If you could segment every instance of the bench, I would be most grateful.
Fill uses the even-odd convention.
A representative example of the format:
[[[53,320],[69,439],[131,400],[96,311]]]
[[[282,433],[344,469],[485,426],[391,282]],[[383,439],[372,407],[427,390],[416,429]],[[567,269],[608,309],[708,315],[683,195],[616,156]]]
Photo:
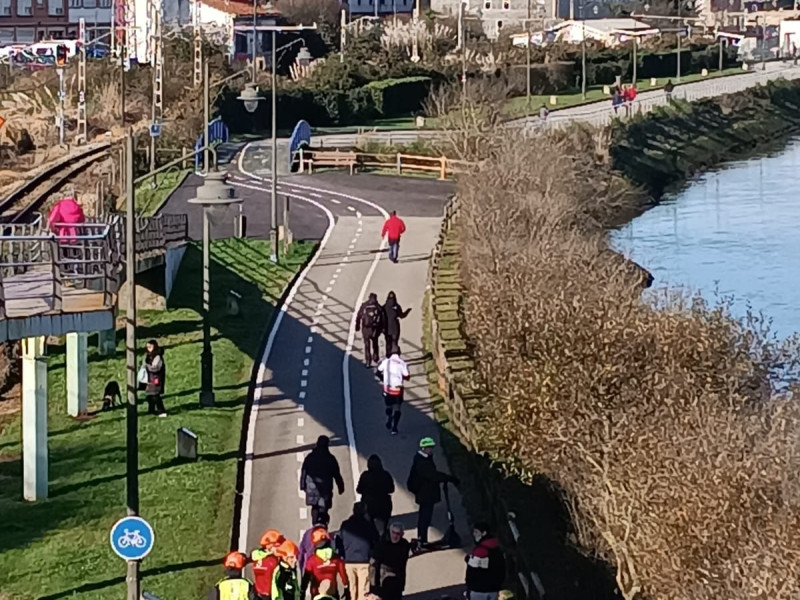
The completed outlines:
[[[351,175],[355,172],[356,165],[358,164],[358,155],[354,152],[326,151],[315,151],[307,161],[309,175],[312,174],[314,167],[332,167],[336,168],[343,167],[348,167]]]

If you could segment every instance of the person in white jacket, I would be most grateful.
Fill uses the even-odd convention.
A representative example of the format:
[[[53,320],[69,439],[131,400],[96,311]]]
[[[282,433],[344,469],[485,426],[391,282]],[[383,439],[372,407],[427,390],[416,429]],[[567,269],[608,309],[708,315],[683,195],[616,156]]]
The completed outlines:
[[[394,346],[387,357],[380,363],[377,369],[382,378],[384,398],[386,409],[386,428],[395,436],[398,432],[398,425],[401,413],[401,407],[404,397],[404,382],[410,378],[408,367],[401,357],[399,348]]]

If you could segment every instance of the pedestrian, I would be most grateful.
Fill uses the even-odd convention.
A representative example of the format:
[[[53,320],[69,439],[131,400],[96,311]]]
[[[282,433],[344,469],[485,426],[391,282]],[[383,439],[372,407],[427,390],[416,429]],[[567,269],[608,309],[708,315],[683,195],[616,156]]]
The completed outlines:
[[[396,211],[392,211],[389,218],[385,222],[382,229],[381,236],[387,238],[389,249],[389,257],[392,262],[397,263],[399,256],[399,246],[401,237],[406,229],[404,222],[397,216]]]
[[[254,588],[251,582],[243,576],[243,570],[246,564],[247,560],[246,556],[239,552],[230,552],[226,556],[223,562],[225,570],[225,577],[215,584],[208,596],[209,600],[256,600]]]
[[[616,115],[618,112],[618,107],[622,104],[623,100],[621,92],[619,88],[615,86],[613,90],[611,99],[612,103],[612,107]]]
[[[395,343],[387,356],[378,367],[378,371],[382,376],[386,418],[386,427],[392,435],[397,435],[399,422],[401,415],[401,406],[404,399],[404,382],[410,378],[408,366],[400,356],[400,351]]]
[[[488,523],[478,522],[473,525],[473,535],[476,545],[473,550],[465,559],[467,564],[466,575],[466,585],[469,600],[498,600],[499,593],[503,588],[506,572],[505,559],[497,538],[490,534]]]
[[[370,592],[382,600],[401,600],[405,588],[407,564],[411,553],[411,545],[404,537],[404,528],[400,522],[393,522],[389,528],[389,537],[381,539],[375,547],[370,562]]]
[[[258,548],[252,551],[250,559],[252,566],[255,590],[258,596],[262,598],[270,598],[272,593],[273,579],[274,573],[280,561],[278,550],[282,543],[286,541],[283,535],[278,530],[270,529],[264,532],[261,537]]]
[[[342,523],[338,536],[340,556],[344,561],[350,589],[352,593],[352,600],[366,600],[369,593],[369,562],[372,551],[378,541],[379,537],[376,529],[367,516],[366,506],[365,502],[356,502],[353,506],[353,514]]]
[[[381,459],[378,455],[373,454],[367,460],[367,470],[362,473],[359,479],[356,491],[361,495],[363,501],[366,505],[367,513],[381,537],[384,533],[392,512],[392,500],[391,495],[395,490],[394,478],[383,467]]]
[[[632,114],[634,104],[635,104],[638,93],[636,86],[632,84],[628,86],[627,93],[627,99],[628,105],[629,115]]]
[[[300,489],[305,492],[306,505],[312,507],[312,520],[316,520],[318,512],[327,512],[332,508],[333,492],[333,482],[337,484],[339,496],[343,494],[345,489],[343,480],[337,460],[331,453],[329,449],[330,439],[322,434],[318,439],[315,447],[305,459],[302,465],[300,479]]]
[[[541,123],[545,123],[549,115],[549,110],[545,104],[542,104],[539,110],[539,115]]]
[[[672,95],[674,90],[674,86],[670,78],[665,84],[664,89],[665,95],[667,102],[671,102],[672,100]]]
[[[362,304],[359,309],[356,318],[356,332],[361,331],[363,338],[365,350],[365,363],[368,368],[372,366],[373,362],[379,362],[379,338],[382,333],[384,328],[384,311],[377,298],[377,294],[370,293],[367,301]]]
[[[150,339],[146,345],[146,354],[142,369],[145,376],[145,393],[148,404],[148,414],[156,414],[160,417],[166,417],[166,410],[163,401],[163,396],[165,388],[165,372],[166,368],[163,356],[163,351],[155,339]]]
[[[350,600],[349,581],[344,561],[340,557],[336,556],[330,536],[326,536],[315,543],[314,552],[307,560],[301,581],[300,592],[300,598],[305,598],[306,590],[310,590],[312,598],[324,593],[340,600]],[[323,582],[328,582],[327,586]]]
[[[417,537],[421,546],[425,546],[428,542],[428,530],[432,522],[434,506],[441,501],[441,484],[451,482],[458,486],[458,479],[451,475],[438,471],[433,459],[433,453],[436,443],[431,437],[425,437],[420,440],[418,452],[415,454],[410,472],[407,481],[407,489],[415,496],[415,501],[419,507],[418,512],[418,526]]]
[[[795,67],[798,63],[798,55],[797,48],[796,44],[792,43],[792,50],[793,64]]]
[[[328,512],[319,512],[313,519],[311,528],[305,531],[301,540],[298,557],[299,568],[301,573],[304,572],[307,559],[313,554],[315,543],[324,537],[329,535],[328,531],[330,516]]]
[[[390,291],[383,306],[384,316],[384,333],[386,348],[386,356],[391,355],[393,348],[399,343],[400,333],[400,319],[404,319],[410,312],[411,308],[404,311],[398,302],[394,291]]]
[[[270,595],[265,597],[274,600],[298,600],[301,598],[300,593],[300,586],[297,573],[298,553],[298,548],[291,540],[285,540],[277,549],[277,555],[279,559],[278,565],[274,572]]]

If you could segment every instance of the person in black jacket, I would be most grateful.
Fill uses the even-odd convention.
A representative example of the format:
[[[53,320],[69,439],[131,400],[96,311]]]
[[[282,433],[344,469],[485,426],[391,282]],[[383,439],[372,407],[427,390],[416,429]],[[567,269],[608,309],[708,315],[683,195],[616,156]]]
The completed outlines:
[[[329,451],[330,438],[322,434],[318,439],[315,447],[305,459],[302,465],[300,477],[300,490],[305,492],[306,500],[306,505],[312,507],[312,520],[316,521],[320,511],[328,512],[332,506],[333,492],[333,483],[336,482],[339,495],[344,494],[344,482],[340,472],[340,468],[336,459]]]
[[[367,461],[367,470],[362,473],[359,479],[356,491],[362,496],[362,500],[366,506],[367,513],[380,535],[384,535],[392,510],[392,500],[391,495],[395,490],[393,477],[383,467],[381,459],[378,455],[372,454]]]
[[[497,538],[490,534],[488,524],[481,522],[476,522],[473,528],[473,535],[476,545],[472,552],[464,558],[467,564],[466,575],[466,584],[469,600],[498,600],[499,593],[503,588],[506,572],[505,559]]]
[[[378,535],[377,531],[366,515],[366,505],[362,502],[356,502],[353,506],[353,514],[343,522],[337,537],[337,543],[340,556],[345,562],[345,567],[353,600],[365,600],[369,592],[369,563],[373,548],[378,541]]]
[[[163,396],[165,389],[165,372],[166,368],[163,356],[163,351],[155,339],[150,339],[146,345],[146,354],[143,366],[147,376],[147,380],[145,389],[145,393],[148,404],[148,414],[156,414],[160,417],[166,417],[166,411],[163,400]]]
[[[436,445],[435,441],[429,437],[420,439],[419,450],[414,458],[407,482],[407,488],[415,497],[415,501],[419,505],[418,516],[418,540],[421,545],[428,544],[428,530],[432,521],[434,506],[441,501],[441,484],[451,482],[458,486],[458,480],[454,476],[438,471],[433,460],[433,452]]]
[[[387,296],[386,302],[383,306],[384,316],[384,332],[386,347],[386,357],[392,353],[392,349],[399,343],[400,333],[400,319],[404,319],[410,312],[410,308],[404,311],[397,301],[396,296],[394,291],[390,291]]]
[[[373,362],[379,362],[380,358],[379,351],[379,338],[384,328],[384,311],[375,293],[370,293],[367,301],[362,304],[359,309],[356,318],[356,332],[361,331],[363,336],[365,351],[365,363],[368,368],[371,367]]]
[[[381,539],[375,547],[372,554],[369,571],[370,581],[370,592],[382,600],[401,600],[406,582],[406,572],[408,560],[411,554],[411,545],[404,537],[404,529],[402,524],[394,521],[389,528],[389,537]]]

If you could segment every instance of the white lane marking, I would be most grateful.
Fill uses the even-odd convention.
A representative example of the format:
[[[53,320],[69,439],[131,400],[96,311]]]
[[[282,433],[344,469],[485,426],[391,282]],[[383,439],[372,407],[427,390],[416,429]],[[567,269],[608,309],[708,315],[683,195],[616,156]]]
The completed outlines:
[[[310,359],[306,358],[304,360],[304,366],[308,367],[310,363]]]
[[[306,529],[300,529],[299,532],[298,540],[302,540],[305,533]],[[301,490],[300,494],[300,498],[305,498]]]
[[[301,196],[293,195],[297,199],[310,203],[325,213],[328,219],[328,226],[314,255],[297,278],[280,309],[268,337],[256,376],[254,399],[247,428],[245,450],[244,481],[239,528],[239,551],[248,552],[249,546],[248,536],[250,517],[250,507],[252,496],[253,470],[253,459],[255,439],[255,431],[263,386],[266,376],[266,366],[279,330],[287,311],[308,274],[315,264],[329,240],[335,224],[335,220],[331,211],[321,204],[317,202]],[[235,186],[257,188],[243,184],[231,182]],[[239,160],[240,171],[243,156],[243,152]]]
[[[301,412],[304,411],[304,404],[298,404],[298,408]],[[304,392],[300,392],[303,394],[304,394]],[[302,396],[305,397],[305,395]]]
[[[351,240],[351,244],[356,244],[358,240],[358,236],[356,236]]]
[[[349,260],[349,256],[345,256],[344,258],[343,256],[342,262],[345,263],[343,262],[348,262]]]
[[[360,211],[356,210],[356,215],[360,220],[362,217],[362,213]],[[314,194],[309,194],[312,195]]]
[[[302,451],[298,451],[296,454],[296,458],[297,462],[301,463],[304,461],[305,457],[303,452]]]
[[[310,332],[313,334],[316,334],[318,331],[318,329],[316,325],[312,325],[310,328]]]
[[[302,445],[305,443],[304,440],[304,435],[301,434],[297,434],[296,437],[296,442],[298,445]]]
[[[323,198],[323,196],[321,194],[313,192],[310,192],[309,195],[316,198]]]
[[[305,521],[308,517],[308,508],[306,507],[300,507],[299,510],[300,519]]]
[[[332,275],[332,277],[331,284],[335,283],[336,278],[338,278],[339,273],[337,272]]]
[[[306,354],[310,354],[312,350],[311,346],[306,346],[305,351]]]
[[[300,382],[300,386],[304,388],[307,387],[308,383],[309,382],[305,379],[302,379]]]
[[[337,267],[337,268],[335,272],[337,275],[342,272],[342,267],[341,266]]]
[[[341,204],[341,201],[338,200],[334,198],[328,198],[328,200],[336,204]]]
[[[355,244],[350,244],[348,248],[349,250],[353,250],[355,248]]]
[[[313,336],[308,336],[307,341],[308,344],[311,344],[313,341]]]
[[[301,376],[306,377],[308,376],[308,369],[302,369],[301,374]]]
[[[353,207],[348,205],[347,208],[349,211],[354,212],[357,210]]]
[[[332,286],[328,286],[325,290],[326,294],[327,293],[332,291]]]
[[[334,277],[330,280],[329,285],[332,286],[336,283],[336,278]]]
[[[304,418],[302,417],[298,417],[297,422],[297,427],[300,428],[304,427]]]

